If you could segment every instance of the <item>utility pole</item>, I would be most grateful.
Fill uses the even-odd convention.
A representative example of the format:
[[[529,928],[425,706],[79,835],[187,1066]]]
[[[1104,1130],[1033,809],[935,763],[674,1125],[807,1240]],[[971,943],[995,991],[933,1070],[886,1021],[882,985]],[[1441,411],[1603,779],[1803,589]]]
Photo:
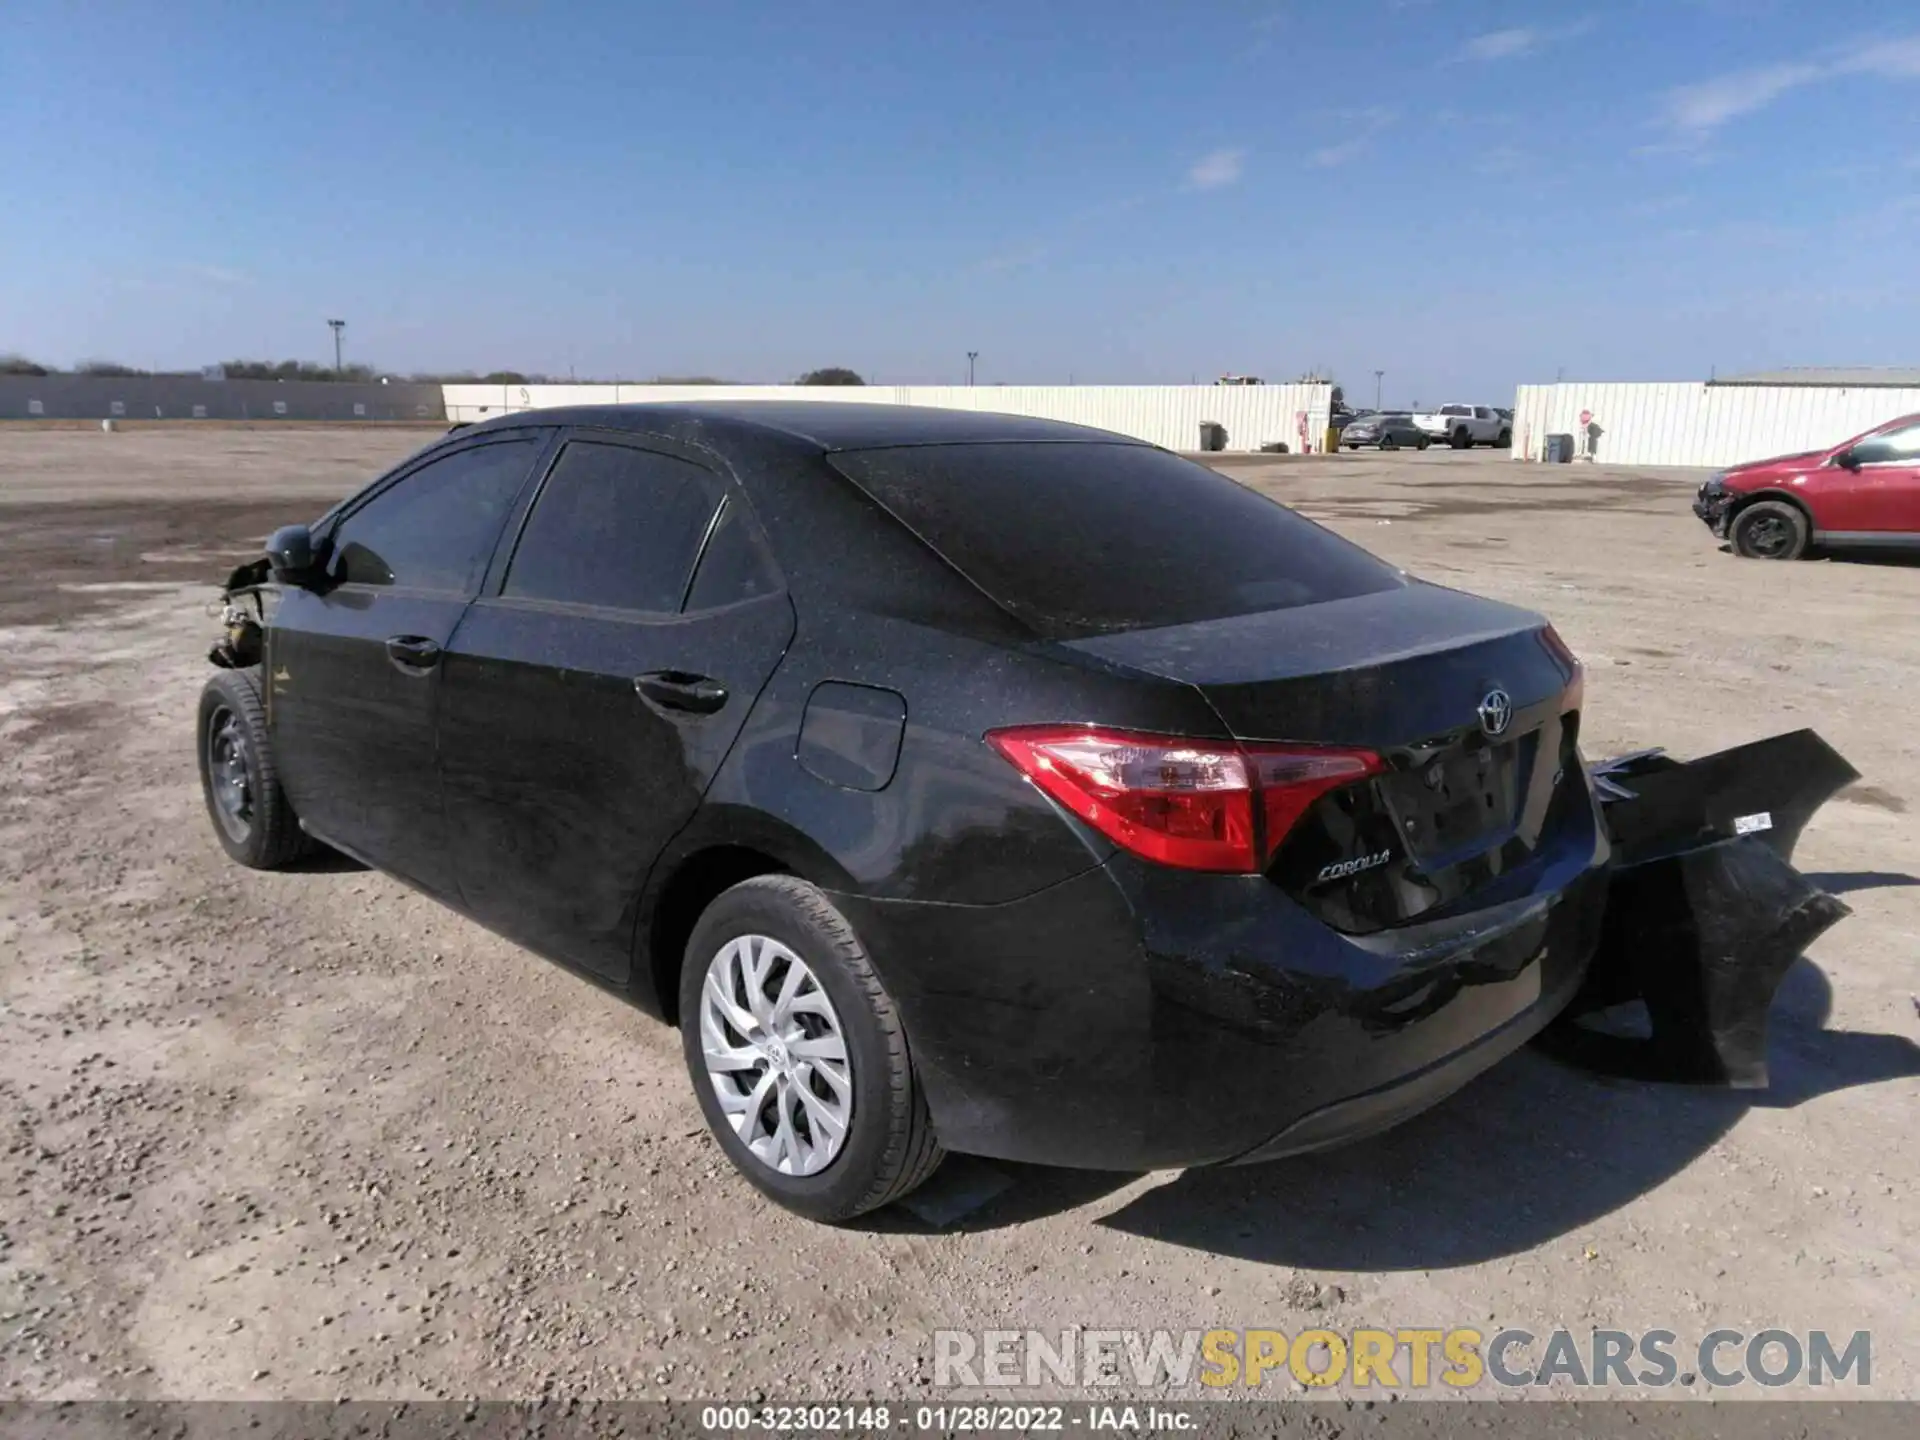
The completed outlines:
[[[1376,412],[1381,408],[1382,385],[1384,370],[1375,369],[1374,373],[1376,380]]]
[[[335,379],[339,378],[342,367],[342,334],[347,322],[342,319],[331,319],[327,321],[333,333],[336,362],[335,367]]]
[[[968,366],[968,386],[972,387],[975,383],[975,365],[979,352],[971,350],[967,352]]]

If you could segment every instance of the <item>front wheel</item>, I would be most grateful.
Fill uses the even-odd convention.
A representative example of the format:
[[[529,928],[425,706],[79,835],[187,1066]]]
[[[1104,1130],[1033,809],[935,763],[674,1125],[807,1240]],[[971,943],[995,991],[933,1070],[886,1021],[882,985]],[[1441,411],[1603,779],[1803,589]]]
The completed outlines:
[[[205,802],[218,840],[230,858],[250,869],[274,869],[307,855],[316,847],[302,830],[280,784],[255,670],[222,670],[207,681],[200,698],[197,725],[198,760]]]
[[[1495,442],[1495,448],[1511,448],[1511,431],[1503,429],[1499,434]]]
[[[1431,442],[1430,438],[1423,433],[1417,441],[1417,450],[1424,452],[1429,446]]]
[[[1810,531],[1806,518],[1795,506],[1781,501],[1761,501],[1741,511],[1733,521],[1729,537],[1737,554],[1749,558],[1776,560],[1792,560],[1800,558],[1806,551]]]
[[[916,1078],[899,1014],[850,924],[818,888],[793,876],[763,876],[733,886],[712,903],[693,930],[682,967],[679,1012],[686,1063],[708,1126],[736,1168],[769,1198],[806,1217],[831,1222],[847,1220],[900,1199],[928,1179],[944,1157]]]

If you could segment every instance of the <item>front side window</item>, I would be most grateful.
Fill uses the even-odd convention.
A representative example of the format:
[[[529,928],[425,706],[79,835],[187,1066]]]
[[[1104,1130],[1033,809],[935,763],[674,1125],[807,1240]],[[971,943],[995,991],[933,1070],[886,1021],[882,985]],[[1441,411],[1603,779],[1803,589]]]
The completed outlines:
[[[707,471],[686,461],[621,445],[574,440],[562,451],[539,494],[507,570],[505,596],[658,614],[678,612],[692,571],[719,501],[719,485]]]
[[[335,581],[470,595],[476,593],[505,519],[543,442],[531,436],[475,446],[441,457],[417,469],[347,515],[333,532],[330,572]]]
[[[1857,443],[1852,448],[1853,457],[1861,464],[1904,463],[1920,463],[1920,423],[1914,423],[1872,436]]]

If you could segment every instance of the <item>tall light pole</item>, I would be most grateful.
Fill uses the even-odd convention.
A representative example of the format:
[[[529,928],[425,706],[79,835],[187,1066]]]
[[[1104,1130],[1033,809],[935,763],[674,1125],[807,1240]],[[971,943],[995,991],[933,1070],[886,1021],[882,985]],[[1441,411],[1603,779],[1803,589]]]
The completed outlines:
[[[335,370],[336,380],[339,376],[342,368],[342,334],[347,322],[342,319],[331,319],[327,322],[333,332],[334,345],[336,357]]]
[[[968,366],[968,384],[971,388],[975,382],[975,365],[979,352],[971,350],[967,352]]]
[[[1381,408],[1382,381],[1385,371],[1377,368],[1374,372],[1376,380],[1376,412]]]

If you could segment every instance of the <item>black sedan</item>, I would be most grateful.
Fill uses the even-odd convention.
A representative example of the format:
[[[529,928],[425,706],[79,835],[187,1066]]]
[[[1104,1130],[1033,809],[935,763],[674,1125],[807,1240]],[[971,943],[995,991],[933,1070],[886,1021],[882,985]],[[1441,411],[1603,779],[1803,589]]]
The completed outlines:
[[[311,524],[286,527],[228,583],[229,627],[199,709],[200,770],[217,839],[242,865],[278,867],[319,842],[392,874],[679,1027],[691,1080],[717,1140],[748,1179],[784,1206],[824,1220],[849,1218],[906,1194],[951,1150],[1070,1166],[1141,1169],[1268,1159],[1363,1136],[1423,1110],[1529,1039],[1575,994],[1596,942],[1609,851],[1576,743],[1581,668],[1540,616],[1416,580],[1214,470],[1113,434],[1035,419],[883,405],[743,403],[556,409],[493,419],[444,438]]]
[[[1364,446],[1372,446],[1384,450],[1396,450],[1404,446],[1425,450],[1431,442],[1431,437],[1415,425],[1410,414],[1405,412],[1379,412],[1355,421],[1341,430],[1340,443],[1346,448],[1356,451]]]

